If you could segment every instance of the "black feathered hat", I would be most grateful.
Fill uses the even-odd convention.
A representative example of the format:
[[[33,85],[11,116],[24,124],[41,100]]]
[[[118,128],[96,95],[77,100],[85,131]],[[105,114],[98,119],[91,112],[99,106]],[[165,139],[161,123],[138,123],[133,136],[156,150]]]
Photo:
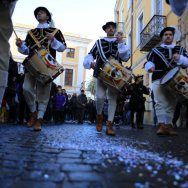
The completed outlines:
[[[107,27],[111,25],[115,27],[116,29],[116,23],[112,21],[108,22],[104,25],[102,27],[103,30],[105,31]]]
[[[36,19],[37,19],[37,15],[40,10],[45,11],[47,15],[49,18],[47,22],[49,22],[47,23],[51,22],[51,14],[47,8],[43,7],[39,7],[35,9],[34,14]]]
[[[163,29],[160,33],[160,35],[161,39],[166,31],[171,31],[173,34],[173,36],[175,32],[175,28],[173,27],[167,27]]]

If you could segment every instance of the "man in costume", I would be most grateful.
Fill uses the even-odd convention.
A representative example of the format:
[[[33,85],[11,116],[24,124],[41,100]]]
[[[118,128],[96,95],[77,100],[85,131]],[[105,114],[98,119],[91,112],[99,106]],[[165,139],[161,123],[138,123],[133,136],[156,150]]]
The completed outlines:
[[[21,39],[17,39],[16,42],[17,47],[18,45],[18,51],[23,54],[28,55],[30,55],[33,51],[41,46],[44,46],[51,55],[55,58],[56,54],[56,51],[61,52],[63,52],[66,48],[66,44],[63,35],[60,30],[55,28],[49,27],[49,25],[52,20],[51,15],[47,8],[43,7],[39,7],[35,9],[34,14],[39,23],[37,27],[37,28],[30,30],[27,35],[25,41],[21,41]],[[29,108],[31,112],[31,116],[27,124],[29,128],[30,127],[34,126],[34,130],[40,132],[44,114],[49,100],[51,84],[42,85],[38,80],[37,82],[36,78],[29,73],[31,72],[26,72],[23,87],[23,92]],[[36,102],[38,103],[38,107],[37,109]]]
[[[147,59],[145,66],[146,71],[152,73],[152,88],[154,96],[155,106],[156,113],[158,122],[158,127],[157,134],[160,135],[177,135],[177,134],[172,128],[172,121],[175,107],[176,103],[175,97],[171,91],[168,87],[160,84],[160,81],[163,76],[169,71],[173,68],[177,66],[186,67],[188,66],[188,55],[185,49],[179,46],[174,46],[173,41],[175,30],[173,27],[166,27],[161,31],[160,36],[162,40],[162,44],[158,47],[152,49],[150,53],[148,54]]]
[[[0,90],[0,108],[4,94],[5,89],[7,85],[8,79],[8,70],[9,66],[10,52],[9,39],[11,35],[13,30],[13,26],[11,17],[14,10],[16,4],[16,0],[2,0],[0,3],[0,42],[1,40],[0,49]]]
[[[112,22],[107,22],[106,24],[102,26],[102,30],[103,29],[107,35],[107,36],[103,38],[96,41],[93,47],[87,56],[86,56],[83,64],[86,69],[94,69],[94,75],[97,79],[96,86],[96,101],[97,119],[97,123],[96,128],[98,132],[102,132],[103,114],[102,116],[103,110],[104,102],[106,94],[107,94],[108,102],[108,118],[106,124],[106,134],[112,136],[116,135],[115,134],[112,125],[116,108],[116,100],[118,95],[118,91],[112,87],[108,85],[105,84],[102,80],[98,79],[99,71],[100,73],[101,69],[106,62],[106,59],[112,57],[120,62],[122,61],[126,61],[129,59],[130,55],[130,51],[127,45],[123,42],[122,37],[120,37],[118,41],[117,39],[114,35],[116,31],[116,23]],[[96,59],[96,62],[93,61]]]

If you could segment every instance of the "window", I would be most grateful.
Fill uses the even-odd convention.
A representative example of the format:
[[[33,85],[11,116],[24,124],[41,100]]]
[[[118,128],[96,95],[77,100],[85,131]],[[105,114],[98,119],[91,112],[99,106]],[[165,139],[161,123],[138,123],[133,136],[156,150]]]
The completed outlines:
[[[154,0],[154,7],[155,11],[154,9],[156,15],[162,15],[162,1],[160,0]]]
[[[141,44],[140,43],[140,33],[142,32],[143,28],[143,14],[142,12],[138,19],[138,23],[137,28],[138,26],[137,32],[138,30],[137,37],[137,45]]]
[[[130,49],[131,51],[132,48],[131,40],[132,41],[131,31],[128,35],[128,41],[127,42]]]
[[[163,5],[161,0],[153,0],[154,11],[154,15],[162,15],[163,13]],[[162,19],[157,19],[157,21],[155,23],[156,32],[155,34],[159,35],[161,30],[164,28],[164,20]]]
[[[73,76],[73,69],[66,69],[65,72],[65,85],[68,86],[72,86]]]
[[[75,56],[75,49],[73,48],[67,48],[66,51],[66,57],[70,58],[74,58]]]
[[[132,0],[128,0],[128,11],[132,6]]]

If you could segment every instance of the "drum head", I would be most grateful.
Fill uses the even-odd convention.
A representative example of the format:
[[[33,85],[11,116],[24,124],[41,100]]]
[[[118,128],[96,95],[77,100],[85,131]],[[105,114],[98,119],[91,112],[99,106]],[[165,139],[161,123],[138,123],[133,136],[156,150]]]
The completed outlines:
[[[167,73],[161,80],[161,84],[165,84],[169,81],[176,75],[179,70],[179,69],[180,68],[176,67],[174,68]]]

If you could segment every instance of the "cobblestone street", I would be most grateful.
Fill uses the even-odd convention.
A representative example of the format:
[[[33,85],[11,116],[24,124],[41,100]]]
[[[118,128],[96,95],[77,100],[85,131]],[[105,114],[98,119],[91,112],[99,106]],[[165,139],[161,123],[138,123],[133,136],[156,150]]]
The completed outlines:
[[[55,125],[44,125],[41,132],[35,132],[31,129],[29,129],[22,125],[1,125],[0,130],[1,137],[0,148],[0,187],[3,188],[127,188],[158,188],[173,187],[188,188],[188,151],[187,149],[188,141],[187,137],[188,129],[178,129],[178,136],[172,137],[160,137],[155,134],[156,128],[149,126],[145,126],[144,130],[140,130],[132,129],[124,126],[116,129],[117,137],[110,137],[105,135],[105,128],[102,133],[97,133],[94,125],[89,125],[86,123],[82,125],[73,124]]]

